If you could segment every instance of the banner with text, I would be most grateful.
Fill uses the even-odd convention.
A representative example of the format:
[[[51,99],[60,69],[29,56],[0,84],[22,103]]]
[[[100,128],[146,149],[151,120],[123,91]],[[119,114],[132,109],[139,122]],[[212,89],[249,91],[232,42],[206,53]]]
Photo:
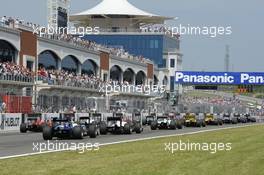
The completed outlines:
[[[207,85],[205,84],[214,85],[264,85],[264,72],[198,72],[185,71],[181,72],[176,72],[175,75],[175,83],[178,84],[198,84],[203,85],[201,84]]]

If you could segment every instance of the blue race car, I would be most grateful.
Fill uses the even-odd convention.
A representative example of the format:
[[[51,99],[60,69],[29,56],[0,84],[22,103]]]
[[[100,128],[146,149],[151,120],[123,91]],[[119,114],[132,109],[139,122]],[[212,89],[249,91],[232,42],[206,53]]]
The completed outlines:
[[[43,139],[46,140],[52,140],[53,137],[59,138],[82,139],[84,134],[83,131],[82,127],[76,123],[68,119],[60,119],[54,118],[52,123],[52,127],[46,126],[43,129]]]

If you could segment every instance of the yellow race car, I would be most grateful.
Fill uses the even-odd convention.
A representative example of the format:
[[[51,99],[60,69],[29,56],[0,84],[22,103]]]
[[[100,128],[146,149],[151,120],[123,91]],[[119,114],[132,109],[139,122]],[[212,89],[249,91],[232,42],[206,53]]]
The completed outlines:
[[[207,125],[222,125],[223,123],[223,121],[220,117],[219,118],[217,114],[212,114],[208,113],[206,114],[205,115],[205,121]]]
[[[199,114],[191,113],[186,113],[188,114],[184,115],[184,125],[187,127],[193,126],[194,127],[205,127],[206,125],[206,123],[203,116]]]

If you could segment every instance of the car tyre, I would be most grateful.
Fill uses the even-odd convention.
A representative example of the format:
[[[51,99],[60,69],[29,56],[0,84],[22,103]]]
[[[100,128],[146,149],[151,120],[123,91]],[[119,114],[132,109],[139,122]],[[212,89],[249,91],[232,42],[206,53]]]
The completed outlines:
[[[43,134],[42,132],[43,136],[43,139],[46,140],[52,140],[52,128],[51,127],[45,126],[43,129]]]
[[[147,125],[147,120],[146,119],[142,119],[142,125],[145,125],[143,126]]]
[[[137,134],[140,134],[141,132],[141,126],[138,122],[137,124],[136,122],[135,127],[134,129]]]
[[[202,127],[202,122],[201,121],[197,121],[196,126],[198,127]]]
[[[90,138],[96,138],[97,133],[96,132],[96,125],[92,124],[91,124],[88,129],[88,131]]]
[[[177,128],[178,129],[183,129],[183,125],[179,122],[178,121]]]
[[[83,139],[83,132],[81,127],[79,126],[75,126],[77,127],[74,127],[72,131],[73,137],[75,139]]]
[[[131,128],[129,124],[127,122],[124,126],[124,133],[127,134],[131,134]]]
[[[27,131],[27,125],[24,123],[23,122],[20,126],[20,132],[22,133],[26,133]]]
[[[100,134],[102,135],[106,135],[107,133],[107,127],[106,123],[101,123],[100,126]]]
[[[151,130],[157,130],[157,122],[153,121],[152,123],[151,121]]]

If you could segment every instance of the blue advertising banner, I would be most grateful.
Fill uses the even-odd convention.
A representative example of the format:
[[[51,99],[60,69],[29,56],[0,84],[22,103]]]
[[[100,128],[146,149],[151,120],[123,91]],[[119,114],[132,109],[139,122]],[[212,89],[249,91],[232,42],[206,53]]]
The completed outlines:
[[[198,72],[185,71],[181,72],[176,72],[175,75],[175,83],[178,84],[198,84],[203,85],[207,84],[216,85],[264,85],[264,72]]]

